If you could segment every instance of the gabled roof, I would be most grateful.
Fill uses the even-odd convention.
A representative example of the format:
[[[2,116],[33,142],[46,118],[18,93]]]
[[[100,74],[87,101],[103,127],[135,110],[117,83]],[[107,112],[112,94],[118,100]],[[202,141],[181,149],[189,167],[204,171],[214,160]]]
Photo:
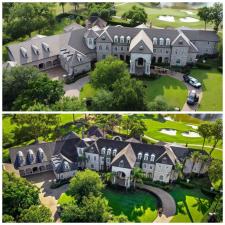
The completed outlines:
[[[99,43],[97,42],[111,43],[113,42],[112,38],[110,36],[107,31],[106,29],[105,31],[101,33],[101,35],[97,38],[96,42]]]
[[[75,30],[83,28],[85,28],[79,24],[75,23],[73,23],[65,27],[64,28],[64,32],[72,32],[70,31]]]
[[[151,40],[145,32],[144,30],[141,30],[132,40],[130,44],[129,50],[130,52],[141,53],[147,54],[149,53],[153,53],[153,44]]]
[[[105,27],[106,27],[107,24],[108,23],[99,17],[97,16],[90,16],[88,20],[86,20],[86,27],[89,28],[94,27],[92,26],[97,26],[102,29]]]
[[[99,127],[95,126],[91,126],[86,132],[86,133],[88,137],[95,136],[101,138],[99,137],[103,137],[103,132]]]
[[[126,168],[130,168],[131,170],[134,166],[136,161],[136,156],[132,147],[131,144],[127,144],[127,146],[117,154],[114,158],[111,163],[112,166],[119,166],[119,163],[122,159],[124,162],[124,167]]]
[[[100,35],[92,29],[89,29],[85,32],[84,37],[87,38],[95,38],[95,39]]]
[[[132,137],[124,141],[129,142],[136,143],[140,143],[142,142],[138,140]]]

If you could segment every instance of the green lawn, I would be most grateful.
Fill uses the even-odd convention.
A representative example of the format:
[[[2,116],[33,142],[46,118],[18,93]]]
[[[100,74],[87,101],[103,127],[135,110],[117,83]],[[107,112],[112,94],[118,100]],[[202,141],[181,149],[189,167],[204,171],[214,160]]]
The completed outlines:
[[[104,196],[108,199],[110,207],[112,207],[114,215],[119,215],[122,213],[128,217],[129,221],[134,222],[153,222],[157,216],[157,198],[149,193],[137,190],[136,192],[127,192],[116,190],[107,189],[103,191]]]
[[[220,111],[222,110],[222,106],[223,80],[222,75],[217,69],[213,68],[214,69],[208,70],[192,69],[191,74],[196,78],[202,83],[203,97],[200,104],[198,111]]]
[[[127,3],[129,4],[118,5],[116,8],[117,12],[117,16],[122,16],[123,13],[128,10],[132,8],[133,5],[144,8],[146,13],[148,14],[148,24],[151,20],[153,26],[160,27],[173,27],[177,28],[183,26],[197,29],[198,28],[204,28],[204,22],[201,21],[195,22],[190,23],[182,22],[178,19],[186,17],[192,17],[198,19],[199,19],[197,15],[197,11],[196,9],[192,9],[180,8],[181,9],[173,8],[165,8],[167,7],[161,8],[157,8],[149,7],[149,3]],[[159,20],[158,17],[163,15],[174,16],[175,22],[171,22],[163,21]],[[191,11],[193,14],[190,15],[183,11]],[[208,24],[207,28],[212,28],[212,24]]]
[[[162,76],[154,80],[144,81],[144,84],[147,85],[146,92],[146,102],[150,102],[154,101],[157,96],[161,96],[170,106],[182,108],[186,100],[188,92],[186,87],[185,84],[171,77],[167,76]]]
[[[171,222],[201,222],[201,220],[211,205],[212,199],[205,195],[199,190],[201,189],[187,189],[183,187],[181,187],[177,185],[170,193],[174,198],[176,202],[177,208],[177,212]]]

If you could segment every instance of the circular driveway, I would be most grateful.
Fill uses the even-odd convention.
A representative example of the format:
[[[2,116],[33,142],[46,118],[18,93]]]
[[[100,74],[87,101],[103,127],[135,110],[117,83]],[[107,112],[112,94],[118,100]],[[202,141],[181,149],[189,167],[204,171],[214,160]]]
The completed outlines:
[[[159,188],[147,185],[141,184],[137,184],[137,186],[138,188],[152,193],[158,197],[162,205],[163,212],[162,213],[163,215],[157,217],[156,221],[161,222],[169,222],[176,213],[176,205],[175,201],[171,195],[167,192]]]

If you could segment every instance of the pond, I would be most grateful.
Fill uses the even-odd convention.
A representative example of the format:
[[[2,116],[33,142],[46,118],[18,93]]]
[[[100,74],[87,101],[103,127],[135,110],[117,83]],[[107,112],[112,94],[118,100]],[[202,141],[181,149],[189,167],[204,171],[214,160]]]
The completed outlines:
[[[161,133],[173,136],[175,136],[177,131],[173,129],[165,128],[160,130]]]
[[[109,202],[109,206],[112,207],[114,215],[119,215],[122,213],[128,217],[129,221],[134,222],[152,222],[156,219],[157,215],[158,201],[156,197],[149,193],[143,191],[137,190],[134,192],[128,192],[121,190],[116,190],[108,188],[103,191],[103,195],[107,198]]]
[[[199,133],[191,131],[186,131],[188,132],[184,132],[180,134],[185,137],[196,138],[201,137],[199,134]]]
[[[178,19],[182,22],[188,23],[199,22],[199,20],[195,18],[191,17],[186,17],[184,18],[183,18]]]
[[[173,22],[175,22],[174,16],[170,16],[169,15],[165,16],[159,16],[158,19],[162,21]]]

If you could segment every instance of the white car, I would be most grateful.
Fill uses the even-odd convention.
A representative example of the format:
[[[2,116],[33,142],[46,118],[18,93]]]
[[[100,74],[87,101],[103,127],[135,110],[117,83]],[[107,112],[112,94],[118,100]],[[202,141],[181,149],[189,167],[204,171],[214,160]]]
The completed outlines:
[[[189,84],[196,88],[200,88],[201,87],[201,83],[195,78],[189,76],[190,80],[189,78]]]

